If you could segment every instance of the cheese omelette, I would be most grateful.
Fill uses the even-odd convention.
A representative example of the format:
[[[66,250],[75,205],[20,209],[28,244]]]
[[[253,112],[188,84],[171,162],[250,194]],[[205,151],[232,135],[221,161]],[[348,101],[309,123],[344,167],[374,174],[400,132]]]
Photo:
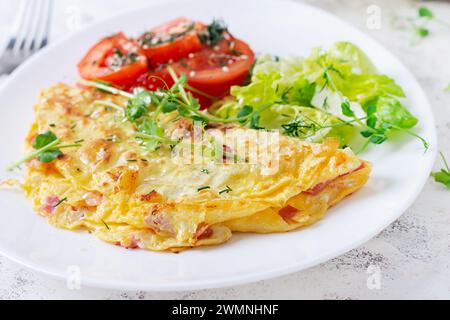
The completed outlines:
[[[350,149],[339,149],[337,140],[329,139],[320,144],[308,143],[295,138],[280,136],[278,143],[279,162],[275,171],[269,174],[263,171],[263,164],[240,161],[236,163],[209,161],[186,163],[176,157],[178,147],[162,146],[153,152],[145,151],[135,136],[133,124],[124,120],[121,111],[95,102],[101,100],[123,105],[127,102],[125,98],[93,90],[86,90],[58,84],[42,92],[35,108],[36,118],[30,129],[26,144],[27,151],[31,151],[36,135],[50,130],[64,143],[79,143],[80,147],[66,148],[57,159],[49,163],[43,163],[34,159],[28,162],[23,187],[36,212],[45,217],[54,226],[71,230],[86,230],[105,241],[128,248],[175,251],[198,246],[224,243],[231,237],[233,231],[262,233],[283,232],[310,225],[322,217],[328,208],[362,187],[367,181],[371,168],[370,164],[357,158]],[[191,120],[168,114],[159,120],[164,121],[167,134],[175,137],[177,129],[183,128],[185,137],[193,133]],[[249,136],[257,130],[227,126],[227,134],[232,138]],[[203,128],[205,134],[224,131],[225,127],[211,125]],[[236,154],[238,158],[246,158],[236,150],[228,148],[227,153]]]

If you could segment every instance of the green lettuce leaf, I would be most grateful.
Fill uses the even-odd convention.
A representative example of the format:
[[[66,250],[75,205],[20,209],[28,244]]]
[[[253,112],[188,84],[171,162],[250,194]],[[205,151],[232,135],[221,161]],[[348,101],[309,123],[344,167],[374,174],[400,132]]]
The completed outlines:
[[[245,86],[232,86],[231,91],[232,99],[227,99],[215,110],[218,116],[228,118],[264,110],[251,117],[251,121],[242,123],[252,128],[278,129],[289,135],[296,126],[304,133],[295,135],[300,138],[318,141],[326,136],[339,136],[343,145],[349,144],[353,140],[349,132],[374,144],[380,144],[388,138],[387,133],[394,130],[401,131],[416,136],[410,129],[416,125],[418,121],[398,99],[406,96],[403,89],[392,79],[385,75],[379,74],[367,55],[355,45],[348,42],[337,42],[328,49],[314,48],[306,58],[292,57],[280,59],[269,55],[260,56],[254,67],[250,83]],[[307,121],[307,118],[318,121],[319,125]],[[355,133],[355,128],[359,128],[361,135]],[[334,119],[323,122],[324,115],[329,119]],[[273,106],[267,109],[268,104]]]

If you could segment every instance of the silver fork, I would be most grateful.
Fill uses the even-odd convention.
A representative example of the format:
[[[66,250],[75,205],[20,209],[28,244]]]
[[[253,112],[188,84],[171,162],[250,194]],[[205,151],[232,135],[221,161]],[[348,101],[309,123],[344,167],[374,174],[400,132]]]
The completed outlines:
[[[16,67],[24,61],[31,55],[46,45],[48,41],[53,0],[21,0],[19,10],[14,23],[11,34],[4,52],[0,56],[0,74],[12,72]]]

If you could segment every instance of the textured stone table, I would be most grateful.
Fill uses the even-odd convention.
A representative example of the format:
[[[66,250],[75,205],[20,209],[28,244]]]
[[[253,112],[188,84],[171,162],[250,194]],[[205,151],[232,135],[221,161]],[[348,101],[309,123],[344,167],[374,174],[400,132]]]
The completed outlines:
[[[177,293],[156,293],[112,291],[83,287],[79,290],[68,290],[65,283],[22,268],[5,258],[0,257],[0,299],[186,299],[279,299],[361,299],[450,298],[450,191],[430,180],[421,195],[402,217],[376,237],[360,247],[344,255],[316,267],[280,278],[229,288]],[[391,21],[394,16],[414,15],[417,2],[384,0],[331,0],[313,1],[305,1],[320,7],[337,15],[381,42],[400,58],[415,75],[427,93],[437,121],[440,148],[450,159],[450,91],[443,91],[450,84],[450,29],[437,25],[430,24],[430,36],[411,46],[411,34],[393,27]],[[55,38],[82,25],[122,10],[123,1],[96,1],[66,0],[57,2],[53,32]],[[381,10],[381,29],[368,29],[367,24],[367,8],[371,5],[377,5]],[[428,6],[443,20],[450,21],[450,3],[432,1]],[[150,1],[134,0],[133,4],[140,6]],[[378,281],[373,282],[374,271]],[[438,161],[436,169],[442,164]]]

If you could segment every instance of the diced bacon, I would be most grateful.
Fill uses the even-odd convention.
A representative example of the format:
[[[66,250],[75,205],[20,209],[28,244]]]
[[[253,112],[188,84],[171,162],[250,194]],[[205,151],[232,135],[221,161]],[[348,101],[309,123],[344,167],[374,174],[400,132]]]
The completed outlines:
[[[140,247],[139,244],[139,240],[135,238],[137,237],[132,236],[129,242],[125,243],[118,241],[114,242],[114,245],[124,247],[122,248],[129,249],[136,249]]]
[[[83,195],[83,199],[85,202],[87,206],[94,207],[99,205],[103,199],[103,195],[101,193],[97,192],[88,192]]]
[[[278,213],[284,220],[288,220],[294,217],[299,210],[296,208],[289,205],[287,205],[287,206],[279,210]]]
[[[161,196],[157,191],[153,190],[152,191],[146,194],[144,194],[140,195],[139,199],[142,201],[146,202],[150,202],[154,200],[155,200]]]
[[[47,197],[43,205],[41,206],[40,211],[46,214],[51,214],[54,212],[55,208],[55,206],[59,203],[60,199],[56,196],[50,196],[48,197]]]
[[[28,143],[31,145],[35,139],[38,134],[37,132],[32,132],[34,133],[30,133],[27,138]]]
[[[71,213],[72,213],[69,218],[72,223],[74,223],[83,220],[87,212],[87,208],[85,207],[81,207],[71,206]]]
[[[26,163],[26,166],[31,168],[35,168],[38,167],[41,162],[36,158],[34,158],[32,159]]]
[[[330,183],[336,179],[347,175],[363,169],[365,166],[363,162],[362,161],[361,165],[354,170],[347,173],[341,175],[334,179],[328,180],[324,182],[322,182],[304,192],[311,195],[315,195],[314,196],[318,194],[326,188]]]
[[[339,177],[342,177],[348,175],[348,174],[356,172],[363,169],[365,166],[364,162],[362,162],[361,165],[354,170],[350,172],[340,175]]]
[[[32,169],[34,169],[40,171],[45,171],[53,166],[53,163],[44,163],[40,161],[36,158],[34,158],[32,159],[26,163],[26,166]]]
[[[305,192],[305,193],[313,195],[316,195],[326,188],[333,180],[329,180],[318,184],[306,191]]]
[[[102,148],[96,153],[96,159],[99,163],[100,162],[106,159],[110,156],[107,150],[108,149]]]
[[[145,219],[145,221],[149,227],[153,229],[154,231],[168,234],[172,234],[174,233],[172,224],[170,222],[166,217],[164,214],[160,213],[157,211],[153,211],[152,213],[148,215]]]
[[[197,229],[195,235],[194,235],[197,240],[208,238],[212,236],[213,235],[213,231],[208,224],[202,223],[200,223],[197,227]]]
[[[123,245],[121,246],[127,249],[135,249],[139,248],[138,240],[137,242],[136,239],[133,238],[130,243],[126,245]]]

